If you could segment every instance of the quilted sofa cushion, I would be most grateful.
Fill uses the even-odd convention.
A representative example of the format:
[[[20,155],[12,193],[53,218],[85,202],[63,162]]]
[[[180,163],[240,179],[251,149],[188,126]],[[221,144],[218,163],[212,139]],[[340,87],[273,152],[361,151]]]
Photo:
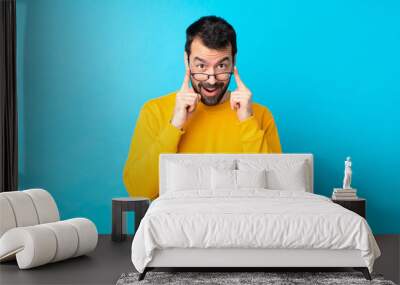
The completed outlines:
[[[91,251],[96,247],[98,239],[97,230],[95,226],[90,220],[82,218],[76,218],[63,221],[23,227],[17,227],[7,231],[0,239],[0,261],[6,261],[16,258],[18,265],[20,269],[26,269],[61,260],[82,255]]]
[[[60,218],[57,206],[53,198],[48,191],[41,189],[28,189],[30,190],[5,192],[0,193],[0,216],[2,217],[0,221],[0,237],[9,230],[15,227],[19,227],[30,226],[45,223],[59,221]]]

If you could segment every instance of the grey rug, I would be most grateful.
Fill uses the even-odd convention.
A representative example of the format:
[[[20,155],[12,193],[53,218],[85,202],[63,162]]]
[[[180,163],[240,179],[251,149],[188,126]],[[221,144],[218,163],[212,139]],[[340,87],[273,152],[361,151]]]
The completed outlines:
[[[340,285],[351,284],[380,284],[396,285],[391,281],[386,280],[380,275],[372,274],[373,281],[369,281],[365,279],[361,272],[163,272],[151,271],[146,274],[145,279],[138,281],[139,273],[123,273],[116,284],[121,285],[146,284],[155,284],[159,285],[168,284],[176,285],[191,284],[211,284],[215,285],[220,284],[226,285],[237,284],[282,284],[286,285],[293,284],[327,284],[331,285],[336,284]]]

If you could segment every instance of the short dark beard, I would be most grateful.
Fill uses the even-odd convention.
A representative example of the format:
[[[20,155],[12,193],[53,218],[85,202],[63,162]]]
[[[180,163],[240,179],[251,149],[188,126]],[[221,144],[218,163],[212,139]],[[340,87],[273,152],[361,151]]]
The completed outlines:
[[[203,95],[200,91],[203,86],[207,88],[212,88],[214,87],[221,88],[221,83],[217,83],[213,85],[209,85],[206,83],[199,82],[197,86],[195,83],[194,85],[192,79],[191,81],[193,88],[196,93],[200,94],[202,103],[208,106],[214,106],[220,103],[220,102],[224,96],[229,86],[230,80],[230,78],[228,82],[225,86],[217,95],[211,97]]]

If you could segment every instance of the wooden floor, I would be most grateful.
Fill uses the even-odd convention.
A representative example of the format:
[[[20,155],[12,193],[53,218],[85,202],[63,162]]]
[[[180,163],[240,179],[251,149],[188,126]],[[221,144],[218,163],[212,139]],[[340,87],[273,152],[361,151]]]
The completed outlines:
[[[0,264],[0,285],[13,284],[115,284],[121,274],[125,272],[135,271],[130,258],[131,242],[132,238],[120,243],[112,242],[109,235],[101,235],[96,250],[87,256],[83,256],[27,270],[19,270],[15,261]],[[400,235],[384,235],[375,237],[382,252],[382,256],[375,262],[374,272],[380,273],[384,274],[385,278],[393,281],[398,284],[400,280]]]

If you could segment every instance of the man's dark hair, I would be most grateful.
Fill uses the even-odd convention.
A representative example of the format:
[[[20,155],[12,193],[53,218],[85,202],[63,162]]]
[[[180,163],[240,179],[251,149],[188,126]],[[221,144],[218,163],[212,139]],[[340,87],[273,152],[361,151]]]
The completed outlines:
[[[199,37],[204,45],[209,48],[218,50],[220,49],[227,48],[230,44],[232,48],[232,56],[234,57],[237,52],[236,33],[234,29],[227,21],[220,17],[214,16],[204,16],[199,19],[188,27],[186,31],[186,39],[185,50],[190,57],[191,45],[195,37]]]

